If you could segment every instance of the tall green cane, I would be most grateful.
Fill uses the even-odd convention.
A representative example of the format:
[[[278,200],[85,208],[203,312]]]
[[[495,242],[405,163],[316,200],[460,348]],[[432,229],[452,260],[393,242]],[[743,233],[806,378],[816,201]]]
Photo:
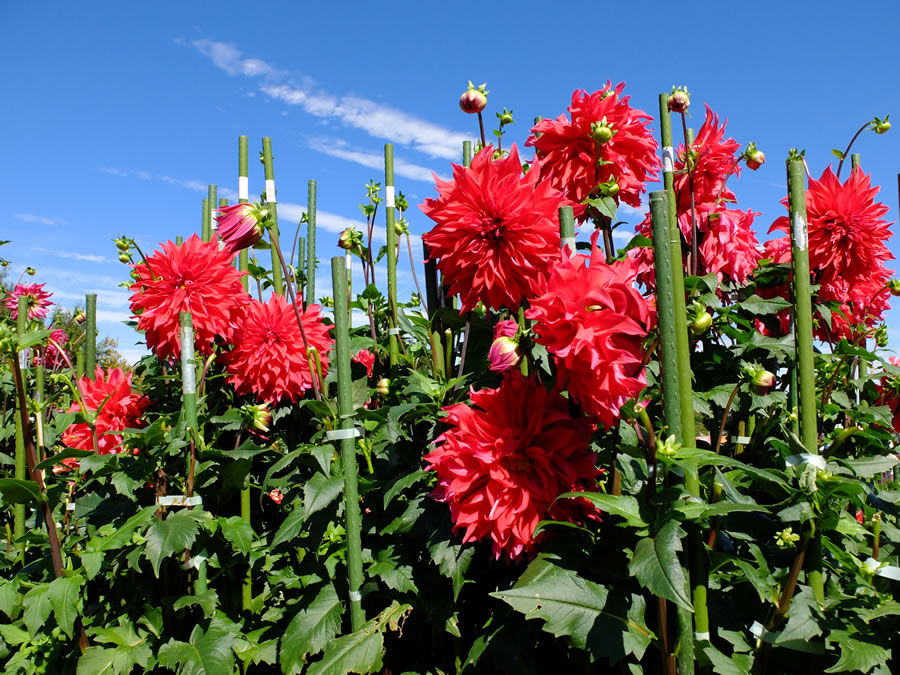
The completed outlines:
[[[240,135],[239,140],[239,159],[238,202],[246,204],[249,200],[248,151],[248,139],[247,135]],[[251,492],[249,484],[250,478],[250,472],[244,477],[244,483],[241,490],[240,501],[241,519],[251,525]],[[249,565],[242,585],[242,610],[246,612],[252,612],[252,565]],[[247,273],[249,265],[248,252],[245,248],[240,251],[238,259],[238,270]],[[249,276],[244,274],[241,280],[245,291],[249,291]]]
[[[573,210],[571,206],[563,206],[558,209],[560,228],[560,239],[561,252],[564,257],[567,253],[570,257],[576,255],[576,247]]]
[[[271,143],[271,137],[263,137],[263,158],[265,177],[266,200],[272,223],[269,228],[270,237],[273,239],[272,252],[273,289],[278,295],[284,294],[282,266],[276,250],[276,243],[279,239],[279,232],[277,212],[277,204]]]
[[[863,358],[858,358],[858,373],[860,380],[865,380],[867,373],[867,362]],[[861,155],[858,153],[853,153],[851,156],[851,174],[860,168]],[[864,335],[860,343],[863,349],[868,349],[868,340]],[[857,392],[857,400],[858,402],[859,392]]]
[[[196,368],[194,349],[194,333],[192,323],[192,314],[188,312],[180,312],[180,353],[185,431],[186,440],[195,448],[199,444],[200,436],[197,411]],[[197,573],[194,585],[195,594],[205,593],[207,589],[207,576],[205,562],[201,560],[197,566]],[[195,460],[194,449],[191,454],[188,460],[188,497],[193,496],[193,467]]]
[[[812,325],[812,305],[810,287],[810,276],[806,198],[806,175],[803,157],[792,153],[787,162],[789,209],[793,276],[795,343],[797,382],[798,391],[800,439],[809,454],[818,455],[818,441]],[[822,553],[821,534],[815,530],[815,520],[812,524],[813,531],[808,552],[807,562],[809,583],[818,602],[824,602],[824,580],[822,570]]]
[[[209,226],[208,238],[204,239],[204,241],[209,241],[217,229],[217,223],[215,219],[215,214],[218,202],[217,191],[217,185],[213,184],[208,184]]]
[[[307,231],[307,246],[306,263],[307,275],[306,298],[307,305],[315,303],[315,280],[317,260],[316,257],[316,222],[317,200],[317,185],[315,180],[310,180],[308,184],[307,217],[308,228]]]
[[[696,436],[690,358],[690,348],[687,325],[681,239],[681,234],[677,220],[677,202],[674,190],[674,169],[675,153],[673,145],[671,121],[668,105],[668,94],[664,93],[659,95],[659,103],[664,185],[667,198],[668,232],[671,277],[672,309],[674,317],[674,335],[677,366],[681,437],[675,439],[690,447],[696,446]],[[707,587],[703,545],[697,532],[691,532],[689,536],[688,553],[690,560],[689,580],[695,612],[693,617],[684,609],[678,608],[679,641],[678,660],[680,672],[693,673],[694,667],[693,638],[708,639]],[[685,488],[690,495],[700,497],[699,472],[685,468]],[[697,633],[692,635],[692,624]]]
[[[468,168],[470,165],[473,157],[472,146],[472,141],[463,141],[463,166]]]
[[[27,465],[24,430],[21,421],[20,403],[17,396],[16,401],[15,453],[15,479],[24,481],[27,477]],[[19,552],[20,562],[24,565],[26,544],[23,538],[25,534],[26,517],[25,504],[16,503],[14,507],[14,533],[15,539],[20,541],[19,546]],[[20,339],[27,333],[28,298],[19,295],[17,309],[17,334]],[[23,380],[26,376],[27,352],[23,350],[18,353]]]
[[[202,241],[207,242],[211,239],[210,203],[208,197],[203,198],[202,220],[201,223],[201,235]]]
[[[86,358],[86,371],[89,378],[93,378],[96,367],[96,345],[97,339],[96,318],[97,294],[86,294],[86,325],[85,336]]]
[[[334,329],[335,333],[338,388],[338,399],[340,418],[339,428],[329,433],[329,440],[340,440],[341,452],[344,475],[344,493],[347,541],[347,554],[351,627],[353,631],[359,630],[365,622],[365,616],[362,608],[360,591],[363,581],[360,533],[361,519],[359,507],[356,448],[353,414],[351,367],[347,281],[343,256],[334,256],[332,260],[332,272],[334,307]]]
[[[396,255],[398,240],[397,233],[395,229],[395,189],[394,182],[393,145],[389,143],[384,145],[385,171],[385,206],[386,222],[388,294],[390,327],[388,331],[389,335],[389,344],[390,364],[392,368],[396,365],[398,357],[398,341],[397,300]]]

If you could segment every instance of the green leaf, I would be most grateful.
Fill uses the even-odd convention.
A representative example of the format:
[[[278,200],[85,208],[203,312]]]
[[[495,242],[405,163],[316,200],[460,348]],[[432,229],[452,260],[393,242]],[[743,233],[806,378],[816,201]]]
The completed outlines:
[[[736,305],[753,314],[760,315],[770,315],[791,307],[791,303],[781,297],[763,298],[755,294]]]
[[[608,591],[605,587],[577,576],[574,572],[557,566],[545,559],[539,558],[532,562],[512,589],[489,594],[506,602],[529,619],[538,618],[545,620],[543,630],[557,637],[568,636],[575,647],[584,649],[590,632],[606,603]]]
[[[835,631],[829,636],[829,640],[835,637],[841,650],[841,655],[837,663],[823,672],[830,673],[856,671],[867,673],[878,665],[888,663],[892,655],[891,651],[871,642],[861,640],[849,637],[844,631]]]
[[[654,538],[642,538],[635,548],[634,556],[629,566],[629,570],[643,586],[655,594],[670,600],[680,607],[693,612],[692,604],[685,591],[685,577],[677,553],[682,550],[681,540],[687,535],[676,522],[671,520],[657,534]]]
[[[60,464],[63,459],[74,458],[79,459],[93,454],[93,451],[80,450],[71,448],[67,448],[62,451],[45,459],[36,466],[36,469],[41,470],[49,469]]]
[[[412,608],[410,604],[399,604],[395,601],[375,618],[366,623],[360,630],[329,642],[322,659],[310,666],[307,675],[335,675],[347,673],[359,673],[364,675],[382,669],[383,645],[383,635],[386,630],[397,630],[401,621],[408,615]]]
[[[307,519],[314,513],[326,507],[336,498],[341,494],[343,487],[343,476],[327,477],[321,473],[317,473],[304,485],[304,502],[305,514]]]
[[[321,589],[316,597],[307,608],[298,612],[289,623],[281,641],[280,661],[284,673],[300,672],[308,654],[317,654],[336,636],[341,626],[341,604],[333,585],[329,583]]]
[[[844,160],[845,156],[843,152],[837,149],[832,149],[831,151],[833,155],[839,159],[840,160]]]
[[[86,577],[89,580],[93,579],[99,571],[103,561],[104,555],[102,551],[97,551],[93,552],[87,551],[83,551],[80,556],[82,565],[84,569]]]
[[[418,470],[401,477],[397,480],[385,491],[383,499],[384,508],[387,508],[390,502],[404,489],[414,484],[423,478],[427,473],[422,470]]]
[[[159,650],[159,661],[161,665],[169,667],[181,666],[180,674],[217,675],[221,673],[232,673],[234,669],[234,653],[232,648],[237,638],[235,626],[222,619],[213,618],[205,631],[200,625],[195,626],[188,643],[180,642],[171,639]]]
[[[38,344],[43,341],[46,337],[50,336],[52,332],[50,329],[40,329],[25,333],[18,340],[18,350],[26,349]]]
[[[437,564],[442,574],[450,579],[452,584],[454,603],[458,598],[459,594],[465,582],[465,574],[474,556],[475,549],[471,546],[464,546],[460,544],[453,544],[445,539],[428,546],[433,562]]]
[[[174,553],[183,551],[191,546],[195,540],[199,529],[198,519],[202,517],[196,511],[182,510],[170,515],[166,520],[155,520],[147,530],[146,539],[145,556],[150,562],[158,579],[159,575],[159,567],[162,560]]]
[[[676,509],[681,513],[689,520],[700,520],[733,512],[746,512],[757,511],[768,512],[767,508],[756,504],[740,503],[736,503],[725,501],[721,501],[713,504],[709,504],[701,502],[682,502],[677,505]]]
[[[218,520],[224,536],[234,547],[236,550],[245,555],[249,554],[254,536],[254,533],[250,523],[246,521],[240,516],[233,516],[226,519],[220,517]]]
[[[218,604],[218,595],[216,591],[211,589],[204,592],[192,595],[188,595],[182,596],[173,603],[173,610],[177,611],[185,607],[196,605],[200,607],[205,617],[210,618],[214,613]]]
[[[811,587],[803,587],[792,597],[788,613],[789,619],[783,630],[778,635],[774,642],[775,646],[783,646],[791,648],[801,647],[804,652],[813,638],[822,634],[822,630],[813,615],[813,608],[816,603]]]
[[[296,537],[300,532],[306,519],[305,514],[305,510],[301,504],[297,504],[281,525],[275,534],[274,538],[271,545],[273,549],[280,544]]]
[[[558,499],[573,498],[584,498],[603,511],[624,518],[628,525],[640,528],[649,527],[647,523],[641,518],[639,504],[635,498],[627,495],[616,496],[608,494],[587,492],[569,492],[559,496]]]
[[[97,646],[88,648],[78,660],[76,675],[125,675],[131,673],[142,658],[145,664],[151,655],[149,648],[143,644],[136,648],[118,646],[110,649]]]
[[[155,513],[159,508],[155,506],[148,506],[143,509],[127,520],[125,524],[117,530],[111,535],[103,539],[99,551],[106,551],[120,548],[131,542],[133,533],[135,529],[152,518]]]
[[[11,478],[0,478],[0,493],[7,504],[28,504],[34,502],[42,502],[42,495],[36,482],[30,480],[26,480]]]
[[[12,624],[0,623],[0,636],[10,645],[14,646],[25,643],[30,641],[30,634],[25,630]]]
[[[870,610],[864,610],[860,612],[860,616],[867,623],[877,618],[888,616],[900,615],[900,602],[889,600]]]
[[[718,675],[749,675],[753,661],[753,657],[748,654],[733,654],[730,658],[711,645],[704,648],[704,654],[708,657],[714,668],[714,672]]]
[[[49,596],[49,584],[44,583],[36,586],[30,590],[24,597],[24,611],[23,620],[30,634],[34,637],[49,617],[51,610],[51,606]]]
[[[892,456],[878,456],[851,460],[837,459],[833,460],[851,469],[857,477],[868,478],[884,473],[888,471],[898,464],[898,460]]]
[[[15,608],[19,603],[19,579],[15,576],[12,580],[0,582],[0,611],[9,617],[13,617],[15,613]]]
[[[85,580],[81,576],[60,577],[51,582],[49,588],[49,600],[59,626],[70,638],[73,634],[74,622],[77,615],[77,605],[80,598],[80,590]]]

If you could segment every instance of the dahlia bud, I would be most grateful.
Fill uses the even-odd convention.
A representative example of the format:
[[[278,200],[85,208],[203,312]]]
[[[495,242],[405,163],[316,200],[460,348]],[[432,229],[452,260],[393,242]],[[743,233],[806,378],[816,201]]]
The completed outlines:
[[[754,142],[751,142],[743,154],[744,159],[748,168],[755,171],[766,161],[766,156],[762,151],[758,150]]]
[[[591,124],[591,136],[598,145],[603,145],[611,139],[615,133],[611,127],[607,122],[605,116],[599,124],[595,122]]]
[[[81,325],[85,323],[86,319],[86,313],[82,310],[76,310],[73,316],[73,320],[77,325]]]
[[[479,113],[486,107],[488,91],[485,91],[486,83],[483,84],[476,88],[473,83],[469,81],[467,90],[460,96],[459,105],[462,111],[469,114]]]
[[[515,122],[512,115],[512,111],[508,110],[505,107],[502,113],[496,113],[499,120],[501,126],[512,124]]]
[[[900,296],[900,279],[892,279],[887,282],[888,289],[889,287],[890,293],[894,296]]]
[[[217,230],[219,239],[225,243],[225,248],[232,253],[251,247],[262,239],[266,226],[265,222],[268,218],[268,210],[257,204],[247,202],[218,208],[219,215],[215,217],[219,225]]]
[[[515,336],[518,331],[518,325],[516,321],[511,319],[500,320],[494,327],[493,336],[495,340],[500,337],[506,337],[511,338]]]
[[[0,267],[6,268],[9,264],[9,261],[4,259],[0,259]]]
[[[689,326],[691,332],[695,335],[702,335],[712,326],[713,318],[709,312],[704,309],[701,313],[697,314],[691,322]]]
[[[394,226],[395,228],[395,232],[398,237],[404,234],[409,234],[408,223],[406,220],[401,218],[395,222]]]
[[[355,250],[362,242],[362,233],[352,226],[342,231],[339,238],[338,246],[345,250]]]
[[[778,546],[782,548],[793,547],[800,538],[800,536],[793,533],[792,528],[788,527],[775,535],[775,539]]]
[[[408,210],[408,201],[406,197],[402,192],[403,191],[398,191],[395,197],[395,206],[398,210],[402,212]]]
[[[268,495],[275,503],[280,505],[283,499],[284,495],[279,489],[275,488],[268,493]]]
[[[376,387],[377,393],[383,396],[387,396],[390,390],[391,380],[388,378],[382,378],[377,382]]]
[[[131,262],[131,258],[129,254],[123,252],[119,254],[118,258],[121,263],[128,264]]]
[[[124,252],[128,251],[130,247],[128,242],[123,238],[119,238],[114,240],[116,246],[120,251]]]
[[[263,404],[247,405],[243,406],[243,411],[247,420],[254,429],[264,433],[269,431],[269,426],[272,420],[272,416],[271,412],[268,408],[267,404]]]
[[[875,332],[874,338],[877,346],[881,348],[884,348],[888,346],[888,338],[886,325],[882,324]]]
[[[887,116],[882,120],[877,117],[875,117],[872,123],[872,127],[876,134],[883,134],[890,130],[891,126],[890,122],[888,120],[888,116]]]
[[[756,394],[761,396],[766,394],[771,390],[775,383],[775,379],[774,374],[770,371],[761,369],[753,375],[750,386],[751,391]]]
[[[36,274],[36,270],[34,268],[30,267],[26,267],[25,273],[26,272],[29,276],[33,276]]]
[[[489,366],[491,370],[498,372],[505,372],[515,367],[520,362],[521,358],[518,352],[518,342],[511,338],[501,336],[494,340],[489,351]]]
[[[690,105],[690,97],[687,88],[683,86],[675,88],[673,85],[672,92],[668,97],[667,106],[670,111],[676,113],[684,113]]]
[[[671,435],[666,438],[664,442],[657,444],[657,455],[671,456],[677,453],[682,448],[681,444],[677,442],[674,435]]]

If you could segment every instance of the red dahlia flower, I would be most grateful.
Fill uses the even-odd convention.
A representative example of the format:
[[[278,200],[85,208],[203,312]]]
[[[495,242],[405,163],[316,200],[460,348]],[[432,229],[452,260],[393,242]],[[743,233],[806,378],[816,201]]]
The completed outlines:
[[[570,415],[568,401],[556,392],[549,392],[540,384],[515,373],[505,377],[499,388],[470,392],[471,406],[461,403],[443,408],[448,414],[444,421],[452,427],[435,441],[435,449],[423,458],[429,463],[427,469],[436,471],[439,484],[433,497],[448,503],[455,528],[464,529],[463,543],[490,538],[497,558],[503,553],[513,560],[533,548],[533,532],[540,520],[550,518],[573,520],[577,513],[554,501],[563,492],[591,489],[599,472],[595,466],[596,454],[589,451],[590,425],[588,418],[573,419]]]
[[[592,238],[592,251],[590,266],[586,266],[587,256],[579,255],[557,263],[543,295],[533,300],[525,316],[535,321],[536,342],[543,344],[554,357],[561,379],[566,382],[571,398],[608,428],[619,418],[619,410],[626,401],[638,395],[645,385],[641,345],[651,326],[651,317],[648,302],[634,287],[636,268],[629,259],[607,266],[603,253],[596,245],[597,235],[596,231]]]
[[[252,246],[262,238],[265,230],[263,223],[267,215],[267,211],[260,208],[259,204],[243,203],[236,204],[219,208],[218,212],[222,215],[217,216],[218,227],[217,231],[219,239],[223,241],[227,250],[233,253]]]
[[[625,83],[618,84],[613,90],[609,81],[604,88],[591,94],[577,89],[572,96],[572,102],[568,109],[571,119],[562,114],[555,120],[544,120],[535,125],[526,145],[535,147],[537,157],[541,159],[541,180],[548,179],[553,187],[565,192],[571,201],[580,202],[595,193],[599,184],[615,179],[619,189],[617,198],[635,207],[640,207],[640,194],[645,191],[644,183],[656,179],[659,162],[656,152],[657,144],[648,127],[652,118],[643,111],[630,107],[628,96],[620,97]],[[595,137],[595,131],[604,131]]]
[[[523,176],[517,149],[513,144],[509,156],[492,161],[493,147],[488,146],[476,155],[469,168],[453,165],[454,180],[447,182],[435,178],[440,196],[436,199],[426,199],[420,209],[437,224],[423,238],[444,278],[450,283],[450,294],[461,294],[461,314],[471,310],[479,301],[494,309],[518,307],[522,300],[540,293],[546,281],[550,264],[560,258],[560,239],[558,221],[558,207],[570,203],[546,182],[538,182],[539,167],[535,165]]]
[[[27,317],[29,320],[42,319],[46,317],[48,313],[48,308],[53,304],[48,300],[52,294],[43,290],[44,284],[17,284],[12,291],[7,297],[5,305],[10,310],[12,319],[18,318],[18,301],[19,297],[25,297],[27,300]]]
[[[204,354],[211,354],[213,342],[218,335],[230,343],[233,339],[237,325],[250,298],[241,284],[242,273],[231,266],[233,254],[226,250],[219,250],[218,241],[203,242],[195,233],[180,246],[170,241],[162,245],[162,249],[149,256],[147,262],[134,265],[139,278],[132,284],[131,309],[138,319],[138,329],[144,332],[148,347],[161,357],[180,355],[179,334],[179,312],[191,311],[197,349]]]
[[[132,374],[115,368],[106,372],[98,366],[93,379],[83,377],[76,383],[84,401],[85,408],[96,415],[94,420],[99,454],[117,454],[125,450],[122,446],[122,432],[126,429],[144,426],[141,417],[150,400],[131,391]],[[62,442],[66,447],[91,451],[95,449],[90,427],[86,422],[71,424],[62,435]],[[63,464],[72,467],[77,466],[77,459],[63,460]],[[79,412],[81,409],[76,401],[70,408],[68,412]]]
[[[892,414],[892,425],[894,431],[900,433],[900,378],[891,376],[887,376],[882,378],[880,383],[877,387],[879,394],[876,405],[889,407]],[[889,357],[888,360],[891,366],[900,367],[900,358],[894,357]]]
[[[234,385],[237,394],[253,393],[258,400],[275,404],[284,399],[294,402],[312,387],[311,366],[293,308],[282,295],[273,294],[266,304],[253,299],[247,309],[235,348],[224,355],[229,382]],[[310,347],[317,350],[324,378],[327,374],[328,356],[334,342],[329,335],[330,328],[321,321],[320,305],[312,304],[300,315]]]
[[[731,138],[725,139],[726,121],[719,126],[719,117],[706,105],[706,117],[690,147],[695,204],[715,204],[718,197],[721,201],[732,202],[736,200],[734,194],[726,188],[718,195],[728,177],[732,172],[736,177],[740,172],[740,164],[736,165],[735,153],[741,149],[741,144]],[[690,176],[685,170],[685,149],[683,145],[678,148],[675,166],[675,186],[679,215],[686,212],[687,216],[687,229],[682,223],[682,231],[687,230],[686,236],[690,236],[690,207],[691,203]]]
[[[62,347],[68,340],[68,335],[63,329],[58,328],[53,330],[49,337],[55,344],[50,343],[43,349],[43,356],[36,354],[34,358],[35,365],[39,365],[43,364],[47,369],[59,369],[66,366],[66,355]]]
[[[370,350],[364,349],[356,353],[351,359],[351,361],[361,364],[366,368],[368,378],[372,376],[375,359],[375,355]]]
[[[879,188],[870,188],[870,177],[858,169],[851,172],[850,176],[842,185],[828,166],[819,180],[810,180],[806,195],[810,268],[815,283],[830,285],[842,281],[849,286],[850,295],[848,299],[861,305],[869,301],[865,294],[856,291],[856,287],[886,272],[882,263],[894,258],[884,243],[891,237],[890,224],[881,218],[888,212],[888,207],[874,200]],[[775,221],[769,231],[788,231],[788,217],[782,216]],[[787,249],[788,243],[781,247]],[[786,198],[782,203],[787,206]]]

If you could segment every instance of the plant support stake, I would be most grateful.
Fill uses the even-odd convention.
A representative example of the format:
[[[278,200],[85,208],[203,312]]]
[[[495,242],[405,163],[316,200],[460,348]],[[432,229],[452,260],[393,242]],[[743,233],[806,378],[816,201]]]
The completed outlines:
[[[390,364],[393,369],[397,364],[398,354],[397,287],[396,256],[398,237],[395,227],[395,195],[393,157],[393,145],[389,143],[384,145],[385,173],[385,212],[386,218],[388,294],[390,328],[389,333],[389,344]]]
[[[307,245],[306,264],[307,268],[306,291],[306,301],[307,305],[315,303],[316,246],[316,221],[317,199],[317,185],[315,180],[310,180],[308,184],[307,225]]]
[[[361,524],[358,493],[356,451],[354,428],[350,346],[348,300],[346,271],[343,256],[334,256],[332,260],[332,271],[338,390],[338,400],[340,417],[339,432],[341,453],[344,475],[344,497],[347,539],[347,557],[349,576],[349,592],[351,627],[354,632],[360,629],[366,621],[361,604],[360,590],[363,580],[360,532]]]
[[[279,238],[279,232],[277,210],[277,203],[274,176],[273,161],[270,137],[263,137],[263,158],[265,177],[265,195],[267,206],[271,219],[269,231],[272,242],[272,265],[274,292],[280,295],[284,293],[283,284],[283,276],[281,264],[275,249]]]
[[[97,294],[86,294],[86,319],[85,328],[86,364],[86,373],[89,378],[93,378],[95,373],[96,365],[96,344],[97,340],[96,317]]]

